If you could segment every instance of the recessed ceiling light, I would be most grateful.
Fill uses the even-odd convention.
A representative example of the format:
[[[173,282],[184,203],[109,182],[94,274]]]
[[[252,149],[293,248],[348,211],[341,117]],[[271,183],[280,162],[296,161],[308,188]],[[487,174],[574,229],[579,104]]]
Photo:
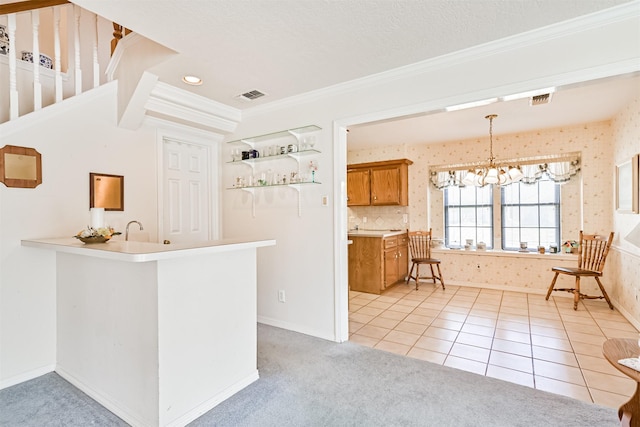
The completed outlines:
[[[192,85],[201,85],[202,83],[202,79],[196,76],[188,75],[182,77],[182,81],[187,84]]]

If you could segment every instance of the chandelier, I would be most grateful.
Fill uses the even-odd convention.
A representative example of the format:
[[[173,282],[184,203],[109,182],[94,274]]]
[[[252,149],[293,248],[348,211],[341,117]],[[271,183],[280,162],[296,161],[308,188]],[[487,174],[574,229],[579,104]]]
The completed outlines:
[[[488,184],[493,184],[506,185],[520,181],[524,176],[519,165],[507,165],[496,162],[493,153],[493,120],[498,116],[495,114],[490,114],[485,117],[489,122],[490,148],[490,156],[487,163],[476,165],[475,169],[469,169],[462,180],[462,184],[482,187]]]

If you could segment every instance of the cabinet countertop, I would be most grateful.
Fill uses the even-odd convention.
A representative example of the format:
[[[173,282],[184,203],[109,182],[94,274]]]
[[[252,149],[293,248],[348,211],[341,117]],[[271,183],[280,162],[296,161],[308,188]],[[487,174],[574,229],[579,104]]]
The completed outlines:
[[[399,235],[406,233],[406,230],[375,230],[362,229],[358,230],[352,230],[348,231],[348,238],[355,237],[367,237],[384,238]]]
[[[54,238],[52,239],[34,239],[22,240],[22,246],[53,250],[55,251],[130,262],[144,262],[206,254],[212,254],[249,248],[254,248],[275,245],[275,240],[256,240],[258,241],[239,239],[229,240],[206,241],[187,244],[174,244],[166,245],[159,243],[128,241],[113,241],[105,243],[91,244],[87,245],[74,238]]]

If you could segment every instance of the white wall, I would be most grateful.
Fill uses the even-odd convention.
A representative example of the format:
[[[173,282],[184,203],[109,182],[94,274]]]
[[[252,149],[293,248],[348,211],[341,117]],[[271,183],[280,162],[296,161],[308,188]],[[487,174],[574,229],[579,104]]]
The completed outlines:
[[[15,145],[35,148],[42,156],[43,183],[34,189],[0,188],[0,388],[19,382],[36,374],[50,371],[55,361],[55,259],[53,253],[20,246],[20,239],[72,236],[89,223],[89,172],[98,172],[125,176],[125,212],[106,212],[104,220],[122,232],[127,221],[134,219],[140,220],[153,237],[156,233],[157,210],[156,173],[156,146],[155,131],[147,129],[135,132],[118,129],[115,125],[116,84],[112,83],[37,113],[32,114],[0,128],[2,145]],[[108,271],[95,273],[109,275]]]
[[[336,325],[334,309],[337,300],[346,311],[346,270],[334,277],[334,270],[344,264],[346,255],[346,203],[337,191],[343,188],[346,177],[346,146],[339,139],[338,127],[413,113],[435,110],[451,105],[544,87],[577,82],[637,70],[640,45],[638,34],[638,12],[596,24],[588,21],[579,29],[559,31],[549,28],[490,45],[390,73],[388,77],[376,76],[349,86],[338,86],[324,95],[312,94],[248,111],[232,140],[312,124],[324,128],[317,148],[324,151],[319,158],[321,187],[302,191],[302,216],[298,217],[295,202],[288,189],[268,189],[257,197],[256,217],[252,219],[250,197],[241,191],[223,191],[223,232],[226,237],[247,236],[277,239],[277,246],[259,260],[258,311],[260,321],[327,338],[344,339],[344,325]],[[234,172],[225,167],[223,183],[230,186]],[[330,194],[330,208],[320,206],[321,194]],[[286,290],[287,303],[277,302],[278,289]]]

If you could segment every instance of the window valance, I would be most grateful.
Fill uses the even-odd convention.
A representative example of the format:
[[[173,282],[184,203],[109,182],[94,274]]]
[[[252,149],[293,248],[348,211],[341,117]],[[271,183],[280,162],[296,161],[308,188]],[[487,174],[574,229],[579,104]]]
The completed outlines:
[[[568,181],[581,170],[580,153],[566,153],[568,154],[543,156],[517,159],[511,159],[499,162],[500,165],[518,165],[524,176],[520,182],[530,184],[534,183],[545,175],[551,180],[557,183],[563,183]],[[477,163],[469,163],[465,164],[439,165],[430,167],[430,174],[431,182],[436,188],[441,189],[451,186],[463,186],[462,181],[468,171],[476,168],[481,164]]]

